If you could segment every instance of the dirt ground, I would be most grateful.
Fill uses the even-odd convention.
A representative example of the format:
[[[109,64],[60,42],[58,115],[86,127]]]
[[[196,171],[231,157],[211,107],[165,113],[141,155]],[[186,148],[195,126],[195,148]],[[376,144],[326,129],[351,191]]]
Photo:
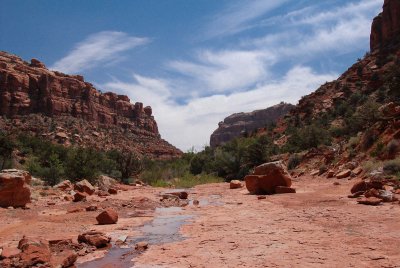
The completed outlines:
[[[190,205],[177,212],[181,215],[191,216],[179,230],[184,239],[178,242],[151,245],[143,254],[135,257],[132,267],[150,268],[173,267],[400,267],[400,205],[396,203],[387,203],[376,207],[357,204],[356,200],[346,198],[354,181],[319,178],[305,176],[300,179],[295,179],[293,185],[298,193],[268,196],[260,201],[255,195],[249,195],[245,188],[230,190],[227,183],[203,185],[190,190],[189,198],[201,201],[199,206]],[[103,231],[115,239],[121,235],[138,236],[142,225],[152,220],[155,214],[154,209],[159,205],[160,193],[166,189],[146,187],[129,187],[120,193],[103,199],[96,196],[89,197],[87,202],[74,203],[63,200],[59,193],[48,191],[44,194],[36,193],[37,197],[28,210],[16,209],[0,209],[0,248],[6,251],[15,248],[22,236],[38,237],[49,240],[62,239],[72,239],[76,241],[78,234],[91,230]],[[99,212],[87,212],[82,210],[89,205],[97,205],[99,209],[109,207],[117,208],[120,220],[114,225],[97,225],[95,218]],[[78,259],[78,264],[102,255],[107,251],[96,251],[96,253]],[[336,180],[341,185],[333,185]]]
[[[263,200],[258,200],[257,196],[249,195],[246,189],[230,190],[228,184],[218,184],[198,186],[195,190],[198,200],[215,198],[220,204],[195,207],[187,207],[182,213],[198,215],[180,229],[186,240],[176,243],[153,246],[136,260],[136,267],[339,267],[400,267],[400,204],[386,204],[377,207],[360,205],[353,199],[346,198],[354,181],[319,178],[303,177],[299,180],[293,182],[298,194],[289,194],[268,196]],[[333,185],[333,181],[339,181],[341,185]]]

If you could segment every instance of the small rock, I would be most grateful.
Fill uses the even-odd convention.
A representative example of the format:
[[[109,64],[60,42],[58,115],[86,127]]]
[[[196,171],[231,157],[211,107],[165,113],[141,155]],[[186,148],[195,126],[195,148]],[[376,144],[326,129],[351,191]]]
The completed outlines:
[[[348,195],[348,198],[357,198],[363,195],[364,193],[364,191],[360,191],[355,193],[354,193],[350,195]]]
[[[74,195],[74,199],[73,201],[75,202],[86,201],[87,195],[87,194],[78,191],[78,193],[77,191]]]
[[[361,167],[356,167],[358,168],[355,168],[352,172],[357,176],[361,174],[363,170],[362,169]]]
[[[311,176],[315,176],[319,175],[320,171],[319,173],[319,170],[315,170],[311,171]]]
[[[351,171],[352,170],[349,169],[345,170],[341,172],[336,175],[336,178],[341,179],[349,177],[351,175]]]
[[[109,224],[113,224],[117,223],[118,219],[118,214],[114,209],[110,208],[104,211],[97,216],[96,219],[98,223],[98,224],[102,225]]]
[[[149,245],[148,242],[142,241],[143,242],[138,242],[135,246],[135,250],[142,251],[146,250],[146,248],[147,250]]]
[[[329,170],[327,173],[327,178],[331,178],[334,177],[335,172],[333,170]]]
[[[333,185],[338,186],[341,184],[338,182],[334,182]]]
[[[73,185],[69,180],[65,180],[63,181],[53,187],[59,189],[63,191],[68,191],[73,189]]]
[[[231,180],[230,183],[230,189],[238,189],[243,187],[243,185],[241,181],[237,180]]]
[[[381,204],[382,202],[382,200],[378,198],[374,197],[370,197],[368,198],[364,198],[356,201],[360,204],[376,206]]]
[[[182,192],[174,192],[166,193],[166,195],[171,195],[176,196],[180,199],[187,199],[188,197],[188,193],[184,191],[180,191]]]
[[[260,200],[266,199],[266,196],[262,195],[264,196],[257,196],[257,199]]]
[[[109,194],[113,194],[114,195],[118,194],[118,190],[114,188],[109,188],[108,191]]]
[[[112,239],[104,234],[105,233],[95,231],[91,231],[79,235],[78,238],[78,242],[81,243],[85,243],[89,245],[95,246],[96,248],[107,247],[111,240]]]
[[[98,206],[92,205],[85,208],[86,211],[97,211],[98,208],[96,207]]]
[[[199,200],[195,200],[197,199],[193,200],[193,205],[195,206],[199,206],[200,203]]]

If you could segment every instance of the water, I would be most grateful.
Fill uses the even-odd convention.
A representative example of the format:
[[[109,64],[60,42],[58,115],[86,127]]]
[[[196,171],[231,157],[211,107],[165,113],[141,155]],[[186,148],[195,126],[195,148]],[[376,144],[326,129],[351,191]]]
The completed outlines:
[[[109,251],[103,258],[77,265],[80,268],[89,268],[134,267],[134,264],[131,260],[138,256],[141,252],[134,249],[136,243],[144,241],[148,242],[149,246],[154,245],[175,242],[183,240],[185,238],[179,233],[180,228],[185,222],[194,216],[188,215],[179,215],[182,210],[180,207],[171,207],[167,208],[156,208],[156,214],[153,220],[141,227],[142,236],[127,239],[125,248],[114,245],[112,247]]]

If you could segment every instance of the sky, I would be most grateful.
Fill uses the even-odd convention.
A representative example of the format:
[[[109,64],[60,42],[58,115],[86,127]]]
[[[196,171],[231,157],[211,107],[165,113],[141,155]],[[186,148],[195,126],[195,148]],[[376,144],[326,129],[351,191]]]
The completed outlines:
[[[168,0],[57,0],[0,0],[0,50],[15,54],[26,60],[36,58],[45,63],[48,68],[70,74],[81,74],[98,89],[104,92],[111,91],[129,96],[132,103],[141,102],[151,106],[162,137],[185,152],[192,148],[200,150],[209,143],[209,137],[223,119],[233,113],[246,112],[269,107],[282,101],[296,104],[301,97],[314,91],[322,84],[335,79],[369,50],[369,38],[372,19],[381,11],[383,0]]]

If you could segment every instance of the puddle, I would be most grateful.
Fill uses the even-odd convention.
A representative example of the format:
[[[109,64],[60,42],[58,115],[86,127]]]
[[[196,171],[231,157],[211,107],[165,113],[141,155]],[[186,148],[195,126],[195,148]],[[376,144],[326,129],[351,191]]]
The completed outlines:
[[[134,247],[136,243],[144,241],[148,242],[149,246],[154,245],[170,243],[183,240],[185,238],[179,233],[180,228],[185,222],[194,216],[188,215],[179,215],[182,210],[180,207],[169,207],[167,208],[157,208],[156,210],[154,219],[142,226],[140,230],[142,234],[137,237],[128,238],[126,242],[126,246],[121,247],[113,245],[113,246],[103,258],[80,264],[77,265],[78,268],[98,268],[105,267],[109,268],[112,267],[134,267],[134,263],[130,261],[141,253],[141,252],[135,250]]]

